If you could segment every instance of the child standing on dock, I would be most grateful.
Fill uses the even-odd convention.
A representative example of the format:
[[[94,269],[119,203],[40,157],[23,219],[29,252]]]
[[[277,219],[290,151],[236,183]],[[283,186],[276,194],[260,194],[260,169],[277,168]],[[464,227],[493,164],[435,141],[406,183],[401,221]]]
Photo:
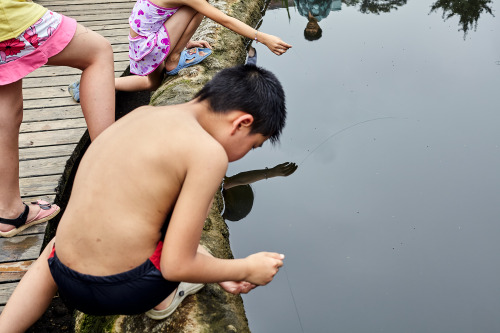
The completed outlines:
[[[225,290],[236,294],[248,292],[256,286],[269,283],[282,265],[284,256],[278,253],[262,252],[240,259],[221,259],[213,257],[199,245],[202,229],[214,196],[222,181],[229,162],[238,160],[252,149],[260,147],[266,141],[277,142],[284,126],[286,113],[283,88],[273,74],[259,67],[242,65],[221,71],[197,93],[193,101],[173,106],[144,106],[124,116],[98,137],[85,153],[76,175],[70,200],[58,227],[56,235],[20,282],[0,316],[0,332],[23,332],[41,316],[57,291],[69,306],[92,315],[135,314],[146,312],[153,319],[163,319],[172,313],[184,297],[201,289],[205,283],[219,283]]]
[[[12,237],[30,226],[49,220],[59,212],[59,207],[40,200],[28,206],[22,202],[19,185],[19,132],[23,114],[22,78],[45,64],[74,67],[82,70],[82,110],[86,120],[91,139],[93,139],[115,120],[114,92],[114,72],[113,53],[109,42],[98,34],[78,24],[74,19],[58,14],[28,0],[0,0],[0,155],[2,159],[0,166],[0,237]]]

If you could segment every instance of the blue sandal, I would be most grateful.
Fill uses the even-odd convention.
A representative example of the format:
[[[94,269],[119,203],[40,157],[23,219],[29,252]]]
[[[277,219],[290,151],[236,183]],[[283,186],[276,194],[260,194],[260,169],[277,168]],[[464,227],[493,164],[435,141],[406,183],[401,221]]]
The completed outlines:
[[[79,80],[73,83],[68,86],[68,91],[72,97],[76,102],[80,102],[79,90],[80,82]]]
[[[195,49],[183,50],[181,53],[179,62],[178,66],[174,69],[165,73],[168,75],[175,75],[182,69],[199,63],[202,61],[212,53],[212,50],[208,48],[193,48]],[[206,53],[203,57],[200,55],[199,51]],[[193,60],[190,62],[185,62],[188,60]]]

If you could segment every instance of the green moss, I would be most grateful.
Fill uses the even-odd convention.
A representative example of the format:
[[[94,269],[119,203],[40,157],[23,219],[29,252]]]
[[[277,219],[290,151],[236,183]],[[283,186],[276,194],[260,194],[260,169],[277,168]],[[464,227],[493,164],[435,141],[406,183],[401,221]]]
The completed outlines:
[[[112,333],[114,323],[118,316],[97,316],[83,315],[83,316],[80,322],[80,326],[79,333],[94,333],[99,332],[108,333]]]

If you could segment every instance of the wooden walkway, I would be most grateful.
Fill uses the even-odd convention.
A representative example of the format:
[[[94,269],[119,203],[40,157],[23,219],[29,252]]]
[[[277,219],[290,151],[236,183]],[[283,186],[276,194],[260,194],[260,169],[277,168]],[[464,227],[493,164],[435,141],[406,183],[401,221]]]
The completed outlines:
[[[53,203],[55,196],[55,189],[69,157],[86,129],[86,124],[79,104],[73,101],[67,91],[67,86],[79,78],[82,71],[73,68],[45,66],[27,76],[23,81],[24,115],[19,138],[20,156],[20,178],[21,196],[25,202],[42,198]],[[81,24],[101,34],[109,40],[114,50],[115,76],[120,76],[128,66],[128,18],[135,1],[131,0],[34,0],[38,3],[52,10],[74,18]],[[46,223],[28,229],[13,238],[0,238],[0,311],[2,310],[17,284],[30,265],[39,255],[43,241]]]

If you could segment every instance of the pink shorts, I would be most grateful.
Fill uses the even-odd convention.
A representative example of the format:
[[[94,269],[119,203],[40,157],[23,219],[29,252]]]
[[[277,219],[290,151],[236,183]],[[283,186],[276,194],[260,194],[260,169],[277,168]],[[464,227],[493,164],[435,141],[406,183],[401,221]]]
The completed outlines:
[[[0,42],[0,85],[6,85],[18,81],[36,69],[46,64],[49,58],[59,53],[66,47],[73,37],[75,33],[77,24],[75,20],[57,13],[48,10],[41,18],[16,38],[11,39]]]

